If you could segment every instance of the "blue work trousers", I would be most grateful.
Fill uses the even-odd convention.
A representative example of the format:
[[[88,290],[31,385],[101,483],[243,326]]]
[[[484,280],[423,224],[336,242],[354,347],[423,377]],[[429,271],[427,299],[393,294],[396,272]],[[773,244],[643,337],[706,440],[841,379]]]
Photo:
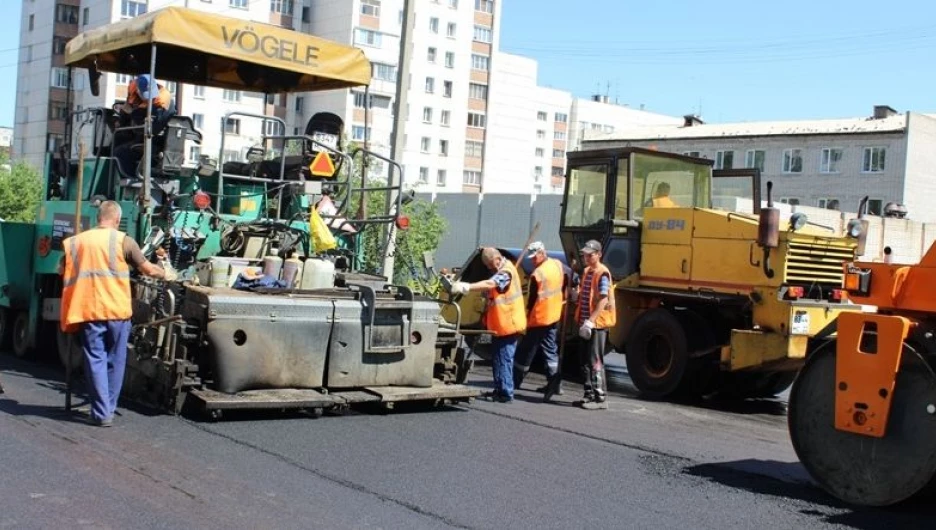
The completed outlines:
[[[85,371],[91,402],[91,417],[96,420],[111,419],[115,413],[124,378],[127,353],[127,347],[131,325],[130,320],[86,322],[82,324],[80,334],[84,358]]]
[[[559,368],[559,357],[557,339],[557,323],[548,326],[534,327],[528,328],[526,333],[517,348],[514,365],[514,382],[518,389],[525,376],[530,369],[537,352],[541,350],[545,357],[547,368],[547,376],[550,380],[558,374]]]
[[[513,368],[515,352],[520,335],[515,333],[514,335],[499,337],[493,337],[491,345],[495,392],[499,395],[507,399],[513,399],[514,394],[513,375]]]

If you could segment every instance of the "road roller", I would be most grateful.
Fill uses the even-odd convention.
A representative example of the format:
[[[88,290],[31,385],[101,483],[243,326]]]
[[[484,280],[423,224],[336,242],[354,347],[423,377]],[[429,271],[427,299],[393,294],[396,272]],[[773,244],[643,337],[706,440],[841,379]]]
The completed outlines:
[[[872,312],[850,312],[839,315],[835,337],[812,351],[792,388],[789,403],[788,426],[795,451],[812,478],[830,494],[852,505],[881,507],[895,505],[913,499],[932,499],[936,483],[936,310],[936,247],[934,243],[917,265],[855,262],[844,265],[844,289],[854,303],[877,308]]]

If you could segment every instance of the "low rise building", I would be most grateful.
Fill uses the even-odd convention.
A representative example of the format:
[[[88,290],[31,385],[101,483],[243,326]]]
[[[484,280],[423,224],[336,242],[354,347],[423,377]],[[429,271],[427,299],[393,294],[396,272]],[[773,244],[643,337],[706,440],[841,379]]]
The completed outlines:
[[[873,114],[867,117],[822,120],[705,124],[695,116],[686,116],[681,126],[648,126],[618,129],[613,132],[586,131],[582,149],[627,146],[636,146],[681,153],[713,159],[716,169],[756,167],[761,170],[763,184],[773,181],[775,201],[833,209],[855,211],[858,203],[864,196],[869,196],[869,213],[880,216],[889,202],[902,203],[908,210],[907,218],[927,222],[936,221],[936,152],[936,115],[911,112],[899,113],[888,106],[875,106]]]

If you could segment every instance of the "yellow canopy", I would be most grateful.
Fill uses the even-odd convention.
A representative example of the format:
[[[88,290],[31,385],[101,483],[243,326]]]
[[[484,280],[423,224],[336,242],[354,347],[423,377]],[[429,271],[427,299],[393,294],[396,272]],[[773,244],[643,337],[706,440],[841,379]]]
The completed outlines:
[[[157,49],[156,77],[160,79],[206,86],[271,93],[325,90],[367,85],[371,77],[371,64],[360,49],[271,25],[222,16],[179,7],[169,7],[84,32],[69,41],[66,48],[65,63],[70,66],[90,67],[96,59],[98,70],[128,74],[149,72],[153,44]]]

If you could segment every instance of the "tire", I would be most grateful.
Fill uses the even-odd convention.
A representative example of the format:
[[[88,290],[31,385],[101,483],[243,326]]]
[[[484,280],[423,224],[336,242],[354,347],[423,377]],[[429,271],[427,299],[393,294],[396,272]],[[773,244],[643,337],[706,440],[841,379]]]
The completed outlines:
[[[9,339],[10,317],[11,313],[9,309],[4,307],[0,307],[0,349],[5,349],[8,347]]]
[[[29,313],[25,311],[16,312],[12,327],[12,348],[14,355],[20,358],[27,358],[32,352],[32,348],[29,344]]]
[[[661,399],[670,396],[680,387],[686,373],[688,364],[688,351],[686,333],[678,319],[671,312],[658,308],[645,312],[634,324],[627,339],[626,352],[626,363],[629,374],[634,384],[643,396],[652,399]]]

